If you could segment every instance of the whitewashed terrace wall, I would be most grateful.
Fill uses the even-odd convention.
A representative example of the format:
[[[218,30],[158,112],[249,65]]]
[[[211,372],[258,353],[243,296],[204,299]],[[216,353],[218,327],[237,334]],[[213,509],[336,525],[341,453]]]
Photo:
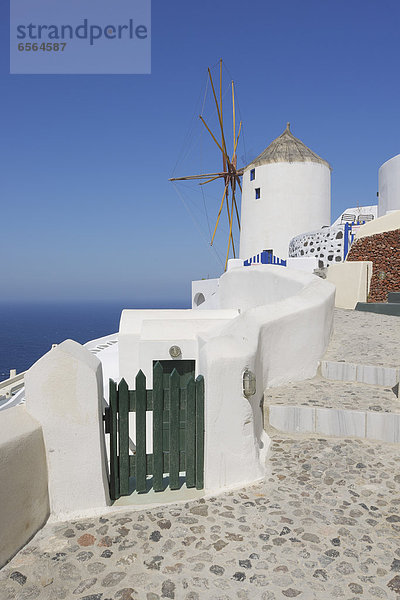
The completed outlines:
[[[335,290],[333,285],[313,275],[280,267],[265,265],[231,269],[220,278],[219,291],[219,303],[222,309],[237,307],[242,313],[224,327],[218,336],[201,345],[199,356],[199,371],[205,376],[206,406],[205,483],[208,490],[216,490],[253,481],[264,474],[265,457],[270,440],[263,428],[262,400],[265,388],[311,377],[316,373],[319,361],[328,345],[332,324]],[[255,373],[257,382],[256,394],[248,399],[242,394],[242,376],[246,367]]]
[[[289,246],[289,257],[314,257],[318,259],[318,267],[323,268],[335,263],[343,261],[344,253],[344,225],[339,225],[334,227],[329,227],[318,230],[304,233],[291,239]]]
[[[215,309],[219,308],[217,300],[217,292],[219,283],[219,279],[201,279],[203,280],[192,281],[192,309]]]
[[[48,464],[50,508],[52,516],[59,519],[67,518],[72,514],[80,515],[89,510],[107,506],[109,500],[104,433],[102,417],[103,409],[103,387],[101,362],[85,348],[73,340],[66,340],[39,359],[25,374],[25,387],[26,409],[42,426]]]
[[[39,423],[28,414],[24,406],[16,406],[0,412],[0,568],[42,527],[49,514],[49,507],[46,457],[42,431]]]

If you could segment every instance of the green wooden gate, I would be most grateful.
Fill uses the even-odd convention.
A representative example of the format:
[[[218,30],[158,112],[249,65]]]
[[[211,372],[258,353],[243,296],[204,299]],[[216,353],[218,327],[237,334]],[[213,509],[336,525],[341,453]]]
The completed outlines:
[[[180,474],[185,473],[186,487],[204,488],[204,380],[202,376],[192,377],[182,376],[174,369],[166,381],[162,365],[158,361],[153,368],[153,390],[146,390],[146,378],[142,371],[137,373],[135,390],[129,390],[126,382],[123,378],[119,384],[110,379],[110,401],[105,413],[106,433],[110,433],[110,497],[114,500],[135,490],[139,493],[146,493],[152,487],[156,492],[165,490],[164,476],[169,476],[169,486],[171,490],[179,489],[182,482]],[[152,411],[153,417],[152,435],[153,439],[153,450],[151,454],[146,454],[146,411]],[[134,412],[136,416],[135,449],[130,454],[129,413]]]

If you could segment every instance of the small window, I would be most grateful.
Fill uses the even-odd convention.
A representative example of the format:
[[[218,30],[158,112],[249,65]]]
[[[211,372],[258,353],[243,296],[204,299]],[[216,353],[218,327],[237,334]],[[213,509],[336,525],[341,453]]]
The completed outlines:
[[[253,181],[255,178],[255,169],[256,168],[250,170],[250,181]]]
[[[256,199],[260,199],[260,188],[256,188],[255,191],[255,197]]]

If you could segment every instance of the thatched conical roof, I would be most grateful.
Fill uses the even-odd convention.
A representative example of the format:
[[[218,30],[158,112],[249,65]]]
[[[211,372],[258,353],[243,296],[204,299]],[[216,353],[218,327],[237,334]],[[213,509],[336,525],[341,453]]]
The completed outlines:
[[[329,163],[311,150],[300,140],[293,135],[290,130],[290,123],[287,123],[286,130],[278,137],[256,158],[247,166],[258,166],[270,163],[279,162],[314,162],[326,165],[330,170],[331,168]]]

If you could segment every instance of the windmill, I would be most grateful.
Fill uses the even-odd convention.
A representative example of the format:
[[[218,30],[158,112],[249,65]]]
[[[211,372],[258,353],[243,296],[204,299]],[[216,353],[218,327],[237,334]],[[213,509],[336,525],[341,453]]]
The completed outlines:
[[[240,178],[243,174],[243,169],[237,169],[237,149],[242,127],[241,120],[236,136],[236,118],[234,81],[231,82],[233,130],[232,143],[231,142],[232,152],[230,157],[224,127],[222,84],[222,58],[219,62],[219,99],[217,96],[210,68],[208,68],[208,75],[217,112],[219,128],[219,132],[214,134],[202,115],[198,116],[220,151],[222,156],[222,171],[218,171],[213,173],[209,173],[170,178],[169,181],[174,181],[200,180],[199,185],[202,186],[220,179],[223,180],[224,188],[215,226],[211,240],[212,246],[220,222],[221,214],[225,204],[227,212],[229,231],[228,243],[224,269],[226,271],[229,256],[231,249],[234,259],[236,256],[236,252],[233,234],[233,225],[236,220],[240,232],[240,221],[239,212],[236,199],[237,187],[242,191]]]

